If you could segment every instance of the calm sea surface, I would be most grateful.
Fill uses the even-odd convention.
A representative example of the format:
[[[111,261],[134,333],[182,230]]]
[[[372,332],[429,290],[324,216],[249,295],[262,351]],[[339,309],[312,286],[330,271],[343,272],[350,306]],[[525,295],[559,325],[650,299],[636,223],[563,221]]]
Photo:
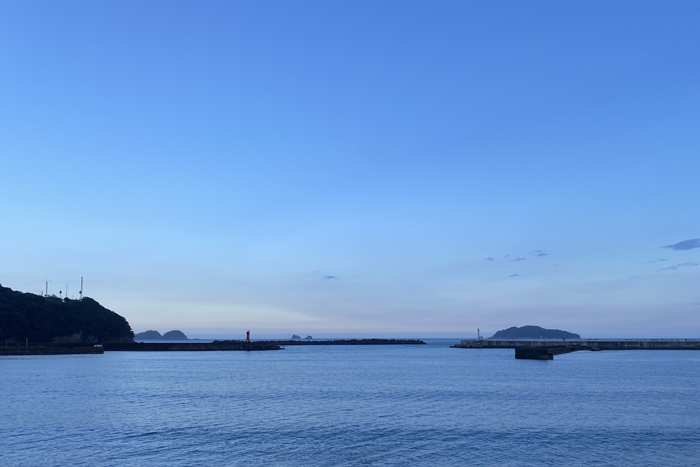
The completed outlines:
[[[0,357],[0,466],[151,466],[303,465],[336,466],[376,465],[629,466],[700,466],[700,351],[657,351],[581,352],[555,357],[554,361],[515,360],[513,350],[449,349],[447,340],[435,339],[426,346],[365,346],[291,347],[279,352],[111,352],[95,356]]]

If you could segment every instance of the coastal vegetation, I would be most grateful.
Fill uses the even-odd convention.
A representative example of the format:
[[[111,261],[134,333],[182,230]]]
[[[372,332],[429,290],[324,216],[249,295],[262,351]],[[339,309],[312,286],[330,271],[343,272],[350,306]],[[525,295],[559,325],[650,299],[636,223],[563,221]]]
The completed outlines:
[[[96,343],[107,342],[132,342],[134,335],[132,329],[125,318],[101,305],[96,301],[87,297],[80,300],[64,299],[54,296],[44,296],[16,291],[0,285],[0,339],[10,342],[23,342],[27,339],[32,342]]]
[[[578,334],[556,329],[547,329],[537,326],[527,325],[529,326],[513,327],[496,332],[490,339],[581,339],[580,335]]]

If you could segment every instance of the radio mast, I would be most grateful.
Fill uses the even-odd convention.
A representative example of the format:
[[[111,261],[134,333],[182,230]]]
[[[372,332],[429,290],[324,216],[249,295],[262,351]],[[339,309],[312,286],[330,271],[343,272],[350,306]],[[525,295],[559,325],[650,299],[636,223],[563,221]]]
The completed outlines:
[[[80,300],[82,300],[83,296],[83,277],[81,277],[81,285],[79,295]]]

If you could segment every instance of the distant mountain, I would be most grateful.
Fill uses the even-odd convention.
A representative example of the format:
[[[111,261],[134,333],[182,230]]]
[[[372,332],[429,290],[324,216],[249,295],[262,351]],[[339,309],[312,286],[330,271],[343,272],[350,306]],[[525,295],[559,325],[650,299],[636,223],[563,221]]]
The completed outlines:
[[[136,334],[133,338],[138,341],[145,340],[188,340],[188,337],[182,332],[178,330],[173,330],[166,333],[162,335],[157,331],[153,330],[149,330],[144,332]]]
[[[166,333],[161,337],[165,340],[188,340],[188,337],[182,332],[178,330],[172,330]]]
[[[159,340],[163,339],[163,337],[158,331],[152,330],[147,330],[147,331],[135,334],[134,339],[137,340]]]
[[[490,339],[580,339],[580,335],[573,333],[556,329],[545,329],[541,327],[529,325],[531,326],[513,327],[496,332]]]
[[[18,342],[23,342],[27,339],[32,342],[98,343],[103,341],[108,342],[132,342],[134,335],[132,329],[125,318],[104,307],[94,300],[86,297],[81,300],[64,299],[53,296],[44,296],[16,291],[0,286],[0,339]]]
[[[298,335],[294,334],[291,338],[290,340],[299,340],[302,338]]]

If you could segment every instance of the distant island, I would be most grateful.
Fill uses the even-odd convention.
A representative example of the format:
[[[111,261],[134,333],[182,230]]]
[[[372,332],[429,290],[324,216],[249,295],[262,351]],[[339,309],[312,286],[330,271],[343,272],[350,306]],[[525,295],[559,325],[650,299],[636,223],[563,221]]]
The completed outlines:
[[[99,304],[96,300],[87,297],[77,300],[19,292],[0,285],[0,339],[13,343],[23,343],[27,340],[36,343],[76,343],[133,342],[133,331],[125,318]]]
[[[178,330],[173,330],[166,333],[162,335],[157,331],[153,330],[147,330],[147,331],[135,334],[134,339],[137,340],[188,340],[188,337],[182,332]]]
[[[303,339],[308,340],[313,340],[313,337],[309,335],[308,335]]]
[[[301,337],[299,335],[293,334],[293,335],[290,340],[301,340]]]
[[[581,339],[580,335],[562,330],[554,329],[547,329],[537,326],[527,325],[529,326],[513,327],[496,332],[490,339]]]

